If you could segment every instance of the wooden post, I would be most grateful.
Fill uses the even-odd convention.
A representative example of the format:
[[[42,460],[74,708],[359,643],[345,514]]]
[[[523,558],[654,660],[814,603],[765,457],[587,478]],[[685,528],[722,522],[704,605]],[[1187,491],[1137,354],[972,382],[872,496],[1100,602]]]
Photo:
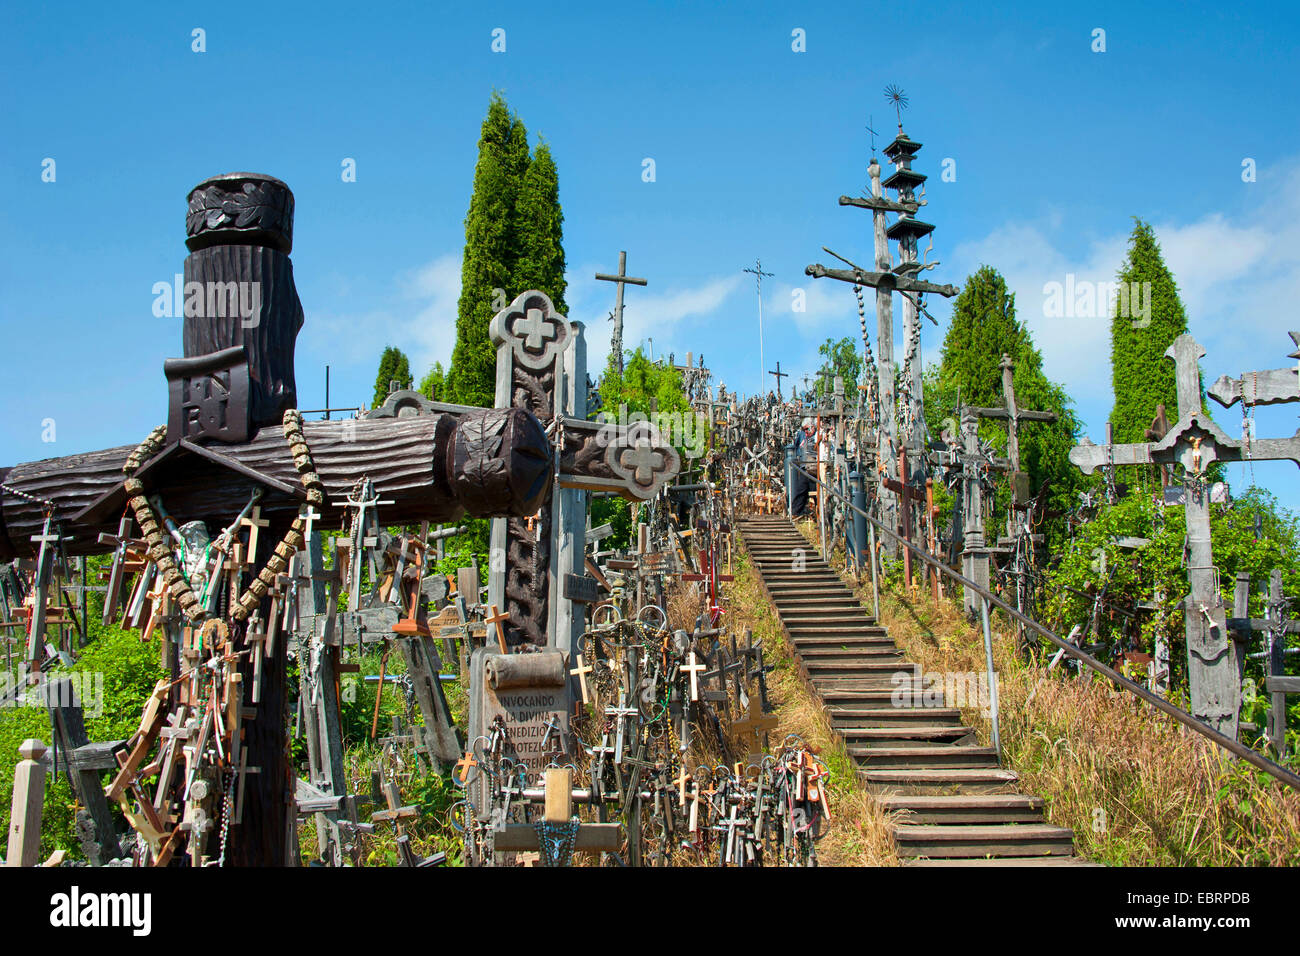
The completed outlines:
[[[572,777],[570,768],[549,768],[544,772],[545,803],[544,818],[546,822],[556,824],[569,822],[572,816]]]
[[[83,709],[71,680],[65,677],[46,685],[46,702],[57,752],[62,754],[62,763],[73,791],[89,818],[94,832],[93,840],[82,843],[91,865],[99,865],[122,856],[112,814],[101,781],[101,770],[76,763],[76,751],[90,743],[85,727]]]
[[[41,761],[47,748],[39,739],[29,738],[17,748],[21,759],[16,768],[15,773],[6,865],[10,867],[32,867],[38,864],[45,783],[45,768]]]

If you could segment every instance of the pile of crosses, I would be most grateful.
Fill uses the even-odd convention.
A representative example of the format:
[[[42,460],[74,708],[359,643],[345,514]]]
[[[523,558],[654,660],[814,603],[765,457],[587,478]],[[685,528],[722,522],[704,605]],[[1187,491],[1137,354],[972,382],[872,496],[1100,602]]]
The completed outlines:
[[[115,773],[108,790],[136,831],[135,863],[151,865],[297,865],[298,816],[315,813],[321,858],[331,866],[359,856],[359,837],[379,823],[403,824],[410,811],[382,778],[372,789],[387,805],[367,822],[361,821],[343,767],[340,702],[347,649],[398,645],[407,661],[403,680],[420,708],[419,760],[451,763],[465,745],[441,697],[442,655],[469,665],[472,715],[483,702],[486,663],[565,658],[586,627],[583,597],[592,593],[583,565],[587,496],[595,491],[646,501],[679,471],[678,453],[641,422],[627,428],[588,421],[583,327],[558,314],[543,292],[525,291],[494,318],[490,332],[497,349],[497,407],[486,409],[436,403],[403,389],[361,419],[305,421],[296,409],[293,349],[304,319],[290,264],[294,202],[287,185],[270,177],[243,173],[214,177],[190,191],[186,227],[184,358],[167,360],[168,420],[139,444],[16,465],[0,475],[0,561],[35,560],[29,598],[32,619],[52,621],[55,550],[76,556],[113,551],[107,606],[113,622],[120,611],[148,637],[160,631],[164,676],[144,704],[139,730],[112,752]],[[493,519],[487,599],[474,578],[452,585],[430,570],[440,531],[429,529],[467,515]],[[299,780],[288,755],[292,721],[307,740],[309,778]],[[475,617],[493,628],[497,640],[479,645]],[[251,285],[261,290],[248,315],[239,291]]]
[[[47,514],[40,535],[32,537],[38,548],[35,558],[18,558],[0,565],[0,643],[4,644],[5,671],[20,678],[0,696],[0,705],[12,702],[25,685],[50,667],[75,663],[80,648],[88,643],[88,597],[91,592],[107,592],[111,585],[90,585],[90,571],[84,555],[74,561],[65,550],[59,522],[54,514]],[[147,606],[144,592],[132,592],[128,607],[138,618]],[[113,600],[125,600],[125,595],[117,593]]]
[[[460,812],[467,862],[474,866],[510,863],[516,851],[537,851],[542,865],[567,865],[575,852],[600,853],[632,866],[706,862],[739,866],[816,864],[815,844],[829,818],[827,767],[796,737],[788,737],[776,753],[769,753],[767,735],[777,722],[769,713],[762,649],[746,630],[743,647],[717,629],[669,630],[663,610],[648,603],[635,620],[623,618],[612,603],[598,605],[568,673],[580,682],[579,737],[589,737],[591,745],[570,751],[570,728],[560,714],[536,715],[541,733],[507,723],[503,713],[471,715],[471,722],[482,729],[456,768],[467,795]],[[483,661],[487,685],[496,691],[494,704],[505,711],[519,707],[512,690],[527,685],[525,706],[545,713],[548,702],[538,688],[564,683],[563,659],[541,654]],[[564,813],[553,814],[554,788],[565,786]],[[587,822],[571,808],[574,801],[587,807]]]

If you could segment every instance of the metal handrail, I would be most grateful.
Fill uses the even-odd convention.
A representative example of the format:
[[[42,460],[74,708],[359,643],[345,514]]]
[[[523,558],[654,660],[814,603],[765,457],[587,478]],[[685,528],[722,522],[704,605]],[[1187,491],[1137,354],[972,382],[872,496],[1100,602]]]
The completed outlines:
[[[1279,765],[1239,742],[1216,730],[1111,668],[1016,609],[994,594],[949,567],[923,549],[904,538],[852,503],[835,489],[795,464],[795,468],[817,484],[823,485],[853,511],[865,518],[871,525],[912,551],[918,557],[958,583],[979,595],[984,602],[984,622],[987,646],[987,608],[991,604],[1090,668],[1105,676],[1113,682],[1226,750],[1291,787],[1300,790],[1300,776]],[[996,728],[996,700],[991,702]],[[876,558],[873,547],[871,559],[874,565]],[[990,691],[997,685],[991,679]],[[991,660],[991,650],[985,647]]]

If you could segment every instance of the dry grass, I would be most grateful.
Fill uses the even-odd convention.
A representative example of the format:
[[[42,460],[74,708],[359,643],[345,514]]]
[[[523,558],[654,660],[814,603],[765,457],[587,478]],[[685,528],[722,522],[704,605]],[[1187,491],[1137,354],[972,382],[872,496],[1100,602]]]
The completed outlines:
[[[1078,855],[1109,865],[1295,865],[1300,862],[1300,796],[1250,767],[1226,760],[1217,747],[1100,678],[1072,676],[1017,655],[1012,630],[994,617],[993,640],[1004,764],[1021,775],[1021,789],[1046,798],[1048,822],[1073,828]],[[982,628],[966,621],[959,604],[949,599],[936,603],[924,588],[912,595],[881,593],[881,620],[901,649],[930,674],[985,674]],[[975,701],[961,711],[986,744],[991,740],[991,722]],[[869,581],[856,592],[865,605],[872,600]]]
[[[1013,630],[995,614],[992,629],[1004,765],[1020,774],[1022,791],[1045,797],[1048,822],[1073,828],[1078,855],[1108,865],[1145,866],[1300,865],[1300,795],[1246,764],[1230,760],[1213,744],[1099,677],[1069,675],[1016,654]],[[914,588],[910,595],[881,586],[881,622],[904,653],[930,674],[984,674],[986,670],[982,628],[965,620],[957,595],[935,603],[926,587]],[[961,708],[965,722],[976,729],[983,743],[991,743],[991,721],[976,703]],[[855,591],[863,606],[871,606],[871,580],[867,577]],[[816,522],[802,522],[799,529],[812,541],[818,541]],[[832,554],[832,564],[844,573],[843,551]]]
[[[885,866],[900,865],[886,815],[860,784],[853,763],[831,727],[825,711],[801,679],[775,614],[746,555],[737,553],[734,582],[724,591],[727,625],[741,634],[746,626],[752,628],[754,640],[763,643],[765,662],[776,666],[768,678],[770,696],[780,724],[770,740],[775,748],[787,734],[799,734],[831,769],[830,807],[833,818],[817,849],[819,863],[824,866]]]

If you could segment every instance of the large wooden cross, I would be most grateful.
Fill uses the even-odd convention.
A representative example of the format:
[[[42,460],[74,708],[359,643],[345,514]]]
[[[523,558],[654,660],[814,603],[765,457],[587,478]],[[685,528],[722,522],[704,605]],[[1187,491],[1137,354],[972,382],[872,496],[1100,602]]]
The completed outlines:
[[[827,268],[819,263],[806,267],[805,273],[816,278],[827,277],[876,290],[877,320],[877,370],[880,419],[877,431],[877,460],[890,470],[886,477],[896,480],[900,477],[894,464],[896,452],[894,330],[892,295],[897,290],[904,298],[904,336],[909,345],[912,400],[912,413],[922,425],[918,311],[918,296],[927,292],[952,298],[960,290],[949,284],[938,284],[919,279],[916,275],[928,267],[916,261],[916,240],[934,228],[914,218],[922,203],[912,193],[927,178],[909,168],[919,145],[901,134],[885,151],[897,167],[895,174],[882,184],[880,164],[873,155],[868,171],[872,182],[870,197],[841,196],[838,203],[871,210],[873,218],[874,271],[852,265],[851,269]],[[898,499],[891,493],[881,494],[878,504],[880,520],[890,527],[897,526]],[[893,267],[889,239],[900,241],[900,263]],[[884,198],[882,187],[898,190],[898,201]],[[899,213],[899,220],[889,225],[887,214]],[[882,544],[893,555],[897,546],[890,541]]]
[[[620,251],[618,273],[613,275],[600,273],[595,273],[595,280],[610,281],[616,283],[616,303],[612,318],[614,325],[611,344],[611,351],[615,359],[620,375],[624,370],[623,349],[623,305],[625,285],[647,286],[646,278],[631,277],[626,274],[626,251]]]
[[[1165,354],[1175,362],[1179,420],[1159,442],[1097,446],[1086,439],[1070,451],[1070,460],[1089,475],[1099,467],[1142,464],[1179,464],[1184,475],[1190,592],[1184,602],[1192,714],[1234,740],[1239,730],[1240,682],[1237,651],[1229,633],[1212,554],[1206,469],[1216,461],[1241,461],[1249,459],[1289,459],[1300,465],[1300,432],[1288,439],[1265,439],[1240,442],[1227,436],[1202,408],[1199,361],[1206,353],[1190,334],[1180,335]],[[1220,381],[1210,395],[1227,406],[1234,399],[1231,387],[1219,388]]]
[[[1010,464],[1013,508],[1019,510],[1024,509],[1029,499],[1029,476],[1020,470],[1019,437],[1019,422],[1055,422],[1058,418],[1057,413],[1022,409],[1017,403],[1013,381],[1015,363],[1008,354],[1003,354],[999,366],[1002,373],[1002,384],[1005,406],[1000,408],[972,408],[973,413],[981,418],[1005,420],[1007,424],[1008,446],[1008,457]]]

